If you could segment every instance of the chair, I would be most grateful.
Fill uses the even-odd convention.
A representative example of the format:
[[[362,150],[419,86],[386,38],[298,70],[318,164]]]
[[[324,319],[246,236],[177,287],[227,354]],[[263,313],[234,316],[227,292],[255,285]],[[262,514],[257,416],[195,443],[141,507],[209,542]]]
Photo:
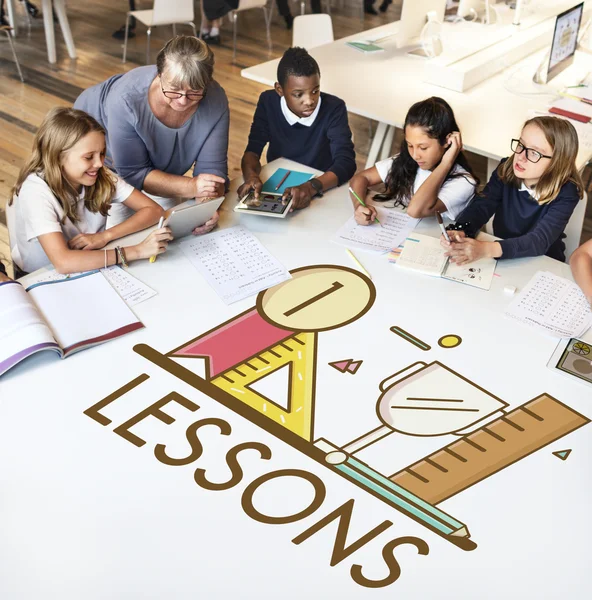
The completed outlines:
[[[293,25],[293,36],[292,45],[309,49],[333,42],[334,38],[332,23],[331,17],[327,14],[315,14],[296,16]]]
[[[263,11],[265,23],[268,46],[270,52],[272,49],[272,44],[270,31],[271,11],[268,11],[266,5],[268,0],[240,0],[238,7],[231,12],[231,17],[233,25],[233,51],[232,62],[234,62],[236,57],[237,20],[238,18],[238,13],[248,10],[259,8]]]
[[[565,254],[566,256],[566,261],[568,261],[573,252],[577,249],[580,243],[587,204],[587,195],[585,192],[583,198],[578,203],[564,231],[566,237],[564,241],[566,248]]]
[[[0,31],[4,32],[6,35],[13,55],[16,66],[21,82],[24,82],[24,78],[20,66],[12,38],[12,34],[11,33],[12,29],[10,26],[0,25]]]
[[[153,9],[129,11],[126,18],[125,34],[123,56],[122,63],[126,62],[128,36],[130,19],[133,17],[147,26],[146,64],[150,63],[150,51],[151,27],[159,25],[173,25],[173,34],[176,35],[176,24],[185,24],[192,27],[194,35],[197,37],[197,32],[194,22],[194,5],[193,0],[154,0]]]

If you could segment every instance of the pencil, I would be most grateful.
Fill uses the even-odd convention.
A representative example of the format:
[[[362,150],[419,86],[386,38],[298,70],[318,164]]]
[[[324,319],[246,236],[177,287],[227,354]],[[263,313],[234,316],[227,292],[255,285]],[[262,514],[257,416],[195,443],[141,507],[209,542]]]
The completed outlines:
[[[164,217],[161,217],[158,224],[157,229],[160,229],[163,225],[164,221]],[[157,257],[156,255],[152,256],[151,256],[149,260],[150,263],[154,263]]]
[[[362,206],[367,207],[367,205],[352,188],[350,185],[349,190],[352,193],[356,199]],[[379,217],[375,217],[375,220],[378,224],[382,226],[378,218]]]
[[[442,218],[440,212],[435,212],[438,223],[445,238],[449,243],[451,241],[449,236],[444,226]]]
[[[288,170],[283,177],[279,183],[275,188],[275,191],[278,191],[284,183],[288,177],[291,173],[291,172],[292,171]]]
[[[351,251],[350,249],[346,248],[346,251],[354,262],[365,275],[370,279],[372,279],[372,278],[371,274],[367,271],[357,258]]]

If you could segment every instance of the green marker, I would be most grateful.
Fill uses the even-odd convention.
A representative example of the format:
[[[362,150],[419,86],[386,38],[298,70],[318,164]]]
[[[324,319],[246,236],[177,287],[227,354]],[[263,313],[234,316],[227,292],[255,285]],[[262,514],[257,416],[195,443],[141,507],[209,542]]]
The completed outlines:
[[[362,206],[367,207],[367,205],[352,188],[350,185],[349,190],[357,200]],[[378,217],[375,217],[375,222],[377,222],[382,228],[382,225],[379,220]]]

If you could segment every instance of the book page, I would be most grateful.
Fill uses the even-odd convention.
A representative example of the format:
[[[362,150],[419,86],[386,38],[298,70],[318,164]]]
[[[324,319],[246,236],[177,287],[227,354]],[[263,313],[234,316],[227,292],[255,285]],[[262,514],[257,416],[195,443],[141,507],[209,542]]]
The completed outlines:
[[[181,250],[226,304],[231,304],[291,278],[290,274],[280,262],[272,255],[268,251],[252,233],[240,225],[202,236],[198,236],[181,243]]]
[[[128,306],[132,307],[156,295],[158,293],[148,286],[119,266],[114,265],[105,269],[100,269],[100,271]],[[27,288],[39,283],[75,278],[85,274],[85,273],[60,274],[52,267],[47,267],[25,276],[21,279],[21,283]]]
[[[412,270],[434,276],[440,276],[447,262],[447,258],[444,254],[445,251],[440,244],[440,239],[424,235],[413,233],[406,240],[402,251],[396,263],[398,267]]]
[[[592,325],[592,311],[583,293],[575,283],[548,272],[539,271],[535,275],[509,306],[505,314],[524,323],[557,337],[578,338]]]
[[[67,353],[106,341],[143,327],[141,323],[101,273],[94,271],[76,277],[37,284],[28,288],[29,295],[51,330],[60,347]]]
[[[497,260],[489,258],[483,258],[465,265],[458,265],[449,261],[446,265],[442,277],[448,279],[462,283],[485,290],[489,290],[492,282],[497,264]]]
[[[0,375],[25,358],[39,351],[46,349],[53,349],[58,350],[58,346],[42,317],[36,309],[22,285],[16,282],[8,282],[0,284]]]
[[[394,208],[390,209],[375,206],[380,224],[376,223],[365,226],[357,224],[353,216],[340,228],[333,238],[333,242],[352,248],[381,253],[387,252],[400,245],[417,225],[421,219],[410,218],[403,210]]]

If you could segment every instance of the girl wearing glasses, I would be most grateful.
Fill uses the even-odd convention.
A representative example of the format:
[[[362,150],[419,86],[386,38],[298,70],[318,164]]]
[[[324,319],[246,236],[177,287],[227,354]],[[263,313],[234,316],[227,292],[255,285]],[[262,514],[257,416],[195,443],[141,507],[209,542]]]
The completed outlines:
[[[120,75],[116,75],[101,83],[84,91],[76,101],[74,106],[92,115],[107,130],[107,162],[127,183],[152,195],[165,208],[170,208],[178,197],[204,199],[223,195],[227,178],[227,161],[229,114],[227,97],[223,89],[213,78],[214,55],[206,43],[193,36],[177,36],[169,41],[159,53],[155,66],[140,67]],[[213,219],[193,233],[204,233],[214,226],[218,217],[216,213]],[[185,172],[192,168],[192,176],[185,176]]]
[[[463,231],[451,231],[451,244],[442,237],[442,243],[454,263],[465,264],[485,257],[498,258],[516,258],[545,255],[565,262],[564,230],[578,202],[582,199],[584,186],[575,164],[578,148],[578,140],[575,128],[566,120],[548,116],[531,118],[525,123],[519,139],[512,140],[511,145],[513,156],[502,160],[482,192],[458,217],[458,221],[466,224]],[[493,233],[502,240],[494,242],[479,241],[471,238],[489,221],[493,217]]]

